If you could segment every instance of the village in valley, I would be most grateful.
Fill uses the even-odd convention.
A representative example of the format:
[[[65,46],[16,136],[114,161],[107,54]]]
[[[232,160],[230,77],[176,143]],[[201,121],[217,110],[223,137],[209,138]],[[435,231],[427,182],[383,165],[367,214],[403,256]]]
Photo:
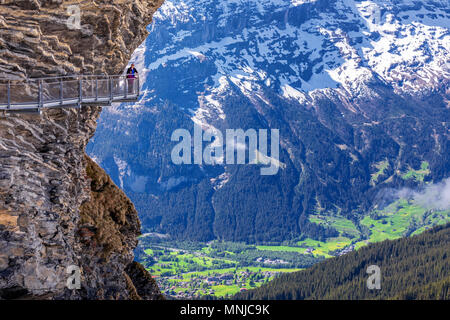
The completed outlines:
[[[228,273],[219,274],[214,272],[206,275],[200,275],[186,279],[181,276],[176,276],[165,278],[157,277],[156,279],[159,286],[166,296],[181,299],[193,299],[208,295],[214,296],[224,292],[224,288],[228,288],[229,293],[226,293],[222,296],[226,297],[236,292],[242,292],[252,288],[255,288],[267,282],[277,276],[280,273],[271,271],[263,271],[265,272],[244,270],[237,272],[233,271]]]
[[[228,298],[239,292],[256,288],[284,273],[299,271],[326,259],[347,254],[371,243],[408,236],[420,233],[434,225],[443,224],[449,221],[450,211],[431,211],[401,199],[381,210],[376,210],[360,217],[359,221],[352,221],[337,214],[329,214],[318,213],[310,215],[310,222],[336,230],[331,237],[319,239],[305,237],[282,243],[249,244],[237,242],[218,241],[202,242],[177,241],[166,235],[151,233],[144,234],[140,239],[138,247],[135,251],[135,258],[147,269],[157,282],[162,292],[167,298],[182,299],[195,299],[208,296],[219,298]]]
[[[242,291],[249,290],[260,286],[283,273],[297,271],[324,259],[312,254],[312,248],[302,248],[295,252],[285,251],[281,248],[265,246],[260,247],[241,243],[225,242],[211,242],[207,243],[191,242],[177,242],[162,238],[148,237],[142,237],[139,246],[135,253],[137,258],[153,276],[162,292],[169,298],[192,299],[204,296],[227,297]],[[311,253],[305,253],[309,249]]]

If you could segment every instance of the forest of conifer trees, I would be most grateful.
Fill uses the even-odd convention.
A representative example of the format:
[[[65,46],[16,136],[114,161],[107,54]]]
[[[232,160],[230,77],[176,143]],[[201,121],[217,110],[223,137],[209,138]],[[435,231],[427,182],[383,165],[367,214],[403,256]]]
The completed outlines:
[[[450,224],[436,227],[416,236],[373,244],[345,255],[324,261],[302,271],[283,275],[268,284],[254,290],[240,293],[235,296],[236,299],[289,300],[318,299],[346,300],[375,299],[394,299],[449,300],[450,272]],[[369,290],[366,283],[369,276],[366,272],[369,265],[376,265],[380,267],[381,273],[381,290]]]

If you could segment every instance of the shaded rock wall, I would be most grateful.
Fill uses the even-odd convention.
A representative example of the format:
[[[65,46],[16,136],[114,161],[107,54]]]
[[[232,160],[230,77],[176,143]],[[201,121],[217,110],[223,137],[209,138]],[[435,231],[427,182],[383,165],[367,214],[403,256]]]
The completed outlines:
[[[0,6],[0,46],[1,50],[0,63],[0,76],[8,75],[21,78],[73,74],[89,74],[108,73],[113,74],[122,72],[124,67],[134,50],[145,38],[147,34],[146,27],[150,22],[153,14],[164,0],[93,0],[89,1],[37,0],[4,0]],[[71,29],[71,13],[67,10],[70,5],[79,5],[81,16],[81,29]]]
[[[137,267],[135,262],[129,262],[133,260],[133,250],[137,244],[137,236],[140,232],[140,222],[133,204],[119,188],[115,185],[107,174],[92,160],[86,156],[87,168],[86,173],[90,183],[91,196],[89,201],[83,203],[80,208],[80,219],[76,235],[77,243],[81,244],[82,254],[79,261],[80,265],[84,271],[84,280],[87,285],[83,287],[82,296],[89,298],[129,298],[136,299],[159,298],[161,295],[158,287],[154,285],[154,281],[145,269],[139,265],[143,270],[141,279],[135,276]],[[150,294],[139,289],[144,286],[152,289]],[[124,291],[127,295],[123,296]]]
[[[140,298],[125,269],[132,261],[140,226],[135,207],[111,181],[104,171],[85,155],[84,151],[87,143],[94,133],[101,107],[84,107],[80,109],[48,110],[41,115],[24,115],[0,116],[0,298],[24,298],[117,299]],[[73,30],[67,27],[67,7],[78,2],[72,1],[5,0],[0,6],[0,78],[24,78],[73,74],[121,73],[135,48],[144,40],[152,15],[164,0],[104,1],[83,1],[80,6],[82,28]],[[82,274],[81,290],[68,290],[66,268],[71,265],[80,266]]]

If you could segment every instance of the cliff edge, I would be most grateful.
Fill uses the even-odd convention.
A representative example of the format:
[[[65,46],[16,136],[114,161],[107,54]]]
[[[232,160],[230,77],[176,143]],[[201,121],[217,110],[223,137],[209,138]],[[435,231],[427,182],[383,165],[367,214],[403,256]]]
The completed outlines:
[[[41,115],[0,115],[0,299],[158,299],[162,296],[150,275],[140,266],[133,262],[133,251],[140,233],[140,223],[133,204],[98,165],[85,155],[85,147],[95,131],[101,108],[92,106],[79,109],[48,109]],[[133,0],[129,1],[111,0],[75,2],[71,1],[7,0],[0,5],[0,78],[15,79],[72,74],[120,74],[126,66],[134,49],[147,37],[146,27],[163,0]],[[70,265],[81,269],[81,290],[69,290],[66,285],[68,277],[67,269]],[[76,5],[80,14],[80,27],[75,29],[69,22],[77,11],[71,5]]]

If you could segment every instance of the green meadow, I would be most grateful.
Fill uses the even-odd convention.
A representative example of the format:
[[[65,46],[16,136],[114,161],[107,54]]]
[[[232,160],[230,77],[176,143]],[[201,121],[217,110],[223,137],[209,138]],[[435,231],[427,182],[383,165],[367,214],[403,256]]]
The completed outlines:
[[[384,175],[385,171],[389,166],[389,164],[388,160],[384,160],[374,164],[373,166],[376,170],[375,172],[371,174],[371,182],[370,180],[371,185],[375,185],[377,183],[380,176]]]
[[[411,168],[405,173],[401,177],[406,180],[411,179],[413,179],[417,181],[422,182],[424,181],[425,176],[429,175],[431,172],[429,168],[429,163],[425,161],[424,160],[421,164],[420,169],[415,170]]]

